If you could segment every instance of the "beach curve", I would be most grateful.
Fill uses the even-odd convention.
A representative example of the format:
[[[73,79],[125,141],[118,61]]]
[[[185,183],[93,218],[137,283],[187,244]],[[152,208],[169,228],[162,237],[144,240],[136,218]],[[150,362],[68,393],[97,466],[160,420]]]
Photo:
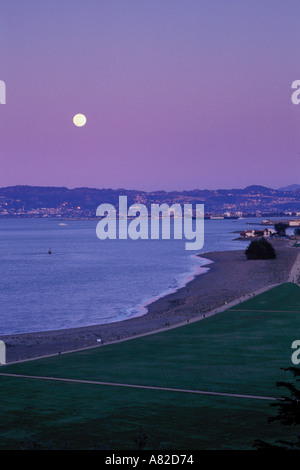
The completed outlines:
[[[197,255],[210,261],[209,268],[205,274],[199,274],[183,287],[147,305],[147,314],[118,322],[107,324],[89,326],[69,329],[7,335],[0,336],[7,346],[7,363],[11,363],[92,348],[127,340],[181,326],[191,322],[198,321],[216,314],[229,308],[235,304],[285,282],[291,282],[298,272],[300,259],[298,250],[285,240],[273,240],[273,244],[277,253],[277,258],[273,260],[247,260],[243,250],[212,252]]]

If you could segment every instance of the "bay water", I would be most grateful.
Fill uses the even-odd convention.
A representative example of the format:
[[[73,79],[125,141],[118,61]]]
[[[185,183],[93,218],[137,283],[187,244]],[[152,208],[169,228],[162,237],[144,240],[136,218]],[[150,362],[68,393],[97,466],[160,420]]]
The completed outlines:
[[[247,242],[233,240],[239,236],[236,232],[249,228],[249,223],[259,224],[260,218],[251,219],[205,220],[204,248],[199,252],[185,250],[185,240],[150,240],[99,240],[96,235],[97,221],[45,219],[32,218],[16,219],[0,219],[0,334],[8,334],[69,328],[120,321],[146,312],[145,305],[152,300],[175,290],[184,285],[197,274],[206,272],[209,267],[205,253],[212,251],[246,249]]]

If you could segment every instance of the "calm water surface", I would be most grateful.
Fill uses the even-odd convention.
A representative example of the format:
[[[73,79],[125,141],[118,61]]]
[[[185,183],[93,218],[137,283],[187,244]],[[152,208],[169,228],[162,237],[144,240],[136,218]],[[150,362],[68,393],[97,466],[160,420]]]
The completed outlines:
[[[206,272],[208,267],[204,268],[206,260],[195,256],[199,252],[185,251],[185,240],[110,240],[100,241],[96,235],[96,221],[65,221],[66,226],[56,219],[0,219],[0,262],[1,266],[0,289],[0,334],[47,330],[91,325],[118,321],[141,313],[140,306],[150,300],[178,288],[199,271]],[[247,222],[259,222],[258,218],[241,220],[205,220],[205,243],[201,253],[211,251],[244,249],[248,243],[232,240],[239,235],[231,232],[248,228]],[[52,255],[47,254],[51,247]]]

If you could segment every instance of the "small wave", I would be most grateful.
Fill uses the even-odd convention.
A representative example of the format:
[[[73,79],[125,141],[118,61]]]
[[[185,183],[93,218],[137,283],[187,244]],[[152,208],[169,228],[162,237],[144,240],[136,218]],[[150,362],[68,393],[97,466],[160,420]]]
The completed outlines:
[[[148,309],[149,305],[162,298],[166,296],[176,292],[180,289],[184,287],[190,282],[197,276],[201,274],[205,274],[209,269],[206,265],[213,263],[214,262],[206,258],[203,258],[197,255],[191,255],[191,257],[197,259],[198,263],[200,260],[200,264],[193,266],[192,270],[187,273],[184,273],[178,276],[175,280],[175,286],[167,289],[156,296],[155,296],[143,301],[134,307],[128,308],[126,310],[127,318],[132,318],[142,316],[148,313]]]

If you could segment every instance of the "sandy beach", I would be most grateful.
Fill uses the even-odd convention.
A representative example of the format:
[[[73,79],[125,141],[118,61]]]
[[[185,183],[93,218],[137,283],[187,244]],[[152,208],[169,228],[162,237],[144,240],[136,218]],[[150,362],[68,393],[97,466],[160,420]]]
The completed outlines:
[[[189,322],[201,320],[228,308],[230,305],[245,299],[249,296],[267,289],[272,286],[288,281],[299,282],[299,250],[291,245],[285,240],[274,240],[272,243],[277,253],[277,258],[273,260],[247,260],[243,250],[215,252],[198,255],[213,262],[205,266],[210,269],[204,274],[200,274],[186,285],[175,292],[159,299],[149,305],[145,315],[120,322],[69,329],[21,334],[5,335],[0,337],[7,344],[7,363],[87,348],[92,347],[101,347],[106,344],[179,326]]]

